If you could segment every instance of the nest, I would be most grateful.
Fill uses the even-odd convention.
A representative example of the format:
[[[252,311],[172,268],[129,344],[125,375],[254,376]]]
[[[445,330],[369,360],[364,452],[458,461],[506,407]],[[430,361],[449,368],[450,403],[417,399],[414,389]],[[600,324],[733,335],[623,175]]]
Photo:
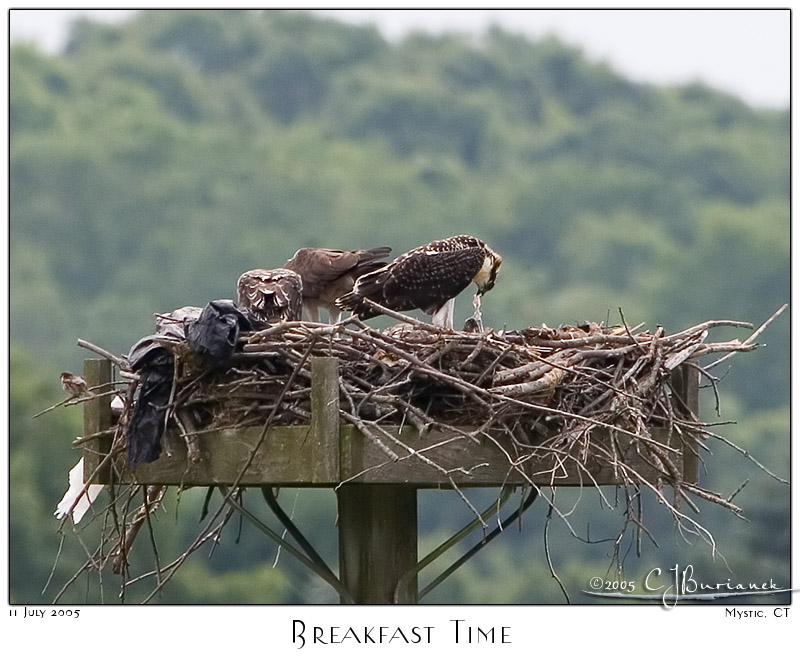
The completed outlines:
[[[637,455],[659,471],[659,476],[684,496],[688,491],[734,507],[685,480],[675,458],[681,443],[699,451],[708,432],[673,387],[674,371],[687,365],[700,370],[698,359],[709,354],[745,352],[758,347],[753,341],[706,342],[710,328],[750,325],[733,321],[710,321],[669,335],[660,327],[653,332],[597,324],[475,333],[447,331],[417,322],[399,324],[381,331],[355,320],[353,326],[332,326],[305,322],[282,323],[263,331],[242,334],[240,349],[225,370],[209,370],[183,342],[166,341],[177,359],[170,414],[190,448],[190,458],[200,461],[203,456],[196,447],[196,433],[226,429],[310,424],[311,416],[311,357],[337,357],[339,364],[339,415],[343,424],[352,424],[395,461],[398,454],[387,448],[386,428],[413,427],[423,436],[433,431],[452,430],[474,437],[502,433],[513,445],[505,452],[509,468],[523,473],[524,462],[537,457],[540,466],[563,467],[566,459],[577,461],[584,470],[613,464],[618,483],[641,484],[641,474],[619,457],[619,437],[636,440]],[[454,484],[454,468],[441,467],[442,480]],[[656,440],[651,434],[656,428],[667,433]],[[425,454],[409,448],[408,452],[425,459]]]
[[[502,462],[509,472],[523,476],[532,496],[542,495],[548,480],[526,474],[531,459],[554,473],[570,459],[588,474],[582,484],[600,486],[591,469],[613,467],[616,483],[631,489],[629,501],[646,485],[681,525],[688,524],[714,546],[712,535],[684,512],[679,502],[698,512],[697,497],[739,512],[739,507],[685,477],[679,462],[682,449],[704,450],[707,436],[717,437],[752,459],[745,451],[712,432],[674,388],[677,371],[687,368],[702,374],[716,393],[716,380],[708,370],[732,354],[757,349],[755,338],[783,309],[743,341],[710,342],[707,338],[711,329],[728,326],[752,328],[752,324],[725,320],[708,321],[668,335],[660,326],[651,332],[622,325],[610,328],[597,323],[556,328],[532,327],[515,331],[450,332],[394,313],[401,323],[381,331],[353,318],[335,326],[299,321],[276,324],[262,331],[242,333],[230,363],[224,368],[209,367],[184,341],[164,337],[161,341],[175,359],[171,392],[166,411],[167,422],[187,444],[190,463],[203,461],[196,441],[203,432],[310,424],[312,417],[312,358],[338,358],[339,423],[354,426],[374,448],[395,462],[403,455],[425,463],[462,496],[485,529],[486,523],[458,486],[468,459],[453,467],[443,466],[428,448],[410,448],[389,431],[413,427],[423,439],[434,432],[453,431],[462,439],[495,441],[500,434],[511,444],[502,448]],[[127,361],[87,342],[78,342],[117,364],[128,385],[116,393],[128,395],[126,406],[114,429],[111,463],[123,469],[126,432],[141,376],[131,373]],[[638,456],[656,471],[657,480],[649,479],[619,454],[621,440],[633,441]],[[127,529],[137,529],[163,497],[163,486],[150,486],[143,507]],[[128,531],[113,550],[115,569],[122,569],[133,537]],[[225,497],[230,512],[243,488],[232,486]],[[209,526],[198,538],[198,546],[219,532]],[[218,530],[228,521],[221,506],[216,515]],[[700,359],[713,353],[723,356],[703,366]],[[628,508],[625,522],[640,519]]]

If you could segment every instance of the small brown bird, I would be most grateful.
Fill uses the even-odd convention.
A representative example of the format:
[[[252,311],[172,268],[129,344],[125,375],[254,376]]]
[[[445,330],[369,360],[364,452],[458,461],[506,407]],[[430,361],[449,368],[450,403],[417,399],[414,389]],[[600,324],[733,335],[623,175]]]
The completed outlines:
[[[60,378],[61,386],[64,391],[72,397],[78,397],[96,394],[90,390],[86,381],[83,377],[67,372],[62,372]]]

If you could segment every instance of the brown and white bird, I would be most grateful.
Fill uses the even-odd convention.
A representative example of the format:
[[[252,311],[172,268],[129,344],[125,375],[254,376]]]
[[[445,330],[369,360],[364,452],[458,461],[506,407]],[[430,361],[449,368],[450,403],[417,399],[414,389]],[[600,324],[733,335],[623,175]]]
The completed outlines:
[[[382,267],[388,264],[383,259],[389,256],[391,247],[381,247],[365,250],[344,251],[324,248],[305,247],[298,250],[294,255],[283,267],[295,271],[301,276],[303,285],[303,306],[309,320],[319,322],[319,308],[327,309],[329,322],[335,324],[341,319],[341,310],[335,303],[336,299],[350,291],[358,277]]]
[[[75,398],[90,395],[96,394],[90,390],[86,381],[82,376],[76,375],[69,372],[62,372],[60,378],[61,387],[66,393]]]
[[[303,281],[299,274],[289,269],[278,268],[274,269],[256,269],[245,272],[239,278],[237,284],[238,305],[248,310],[261,322],[270,323],[293,320],[300,320],[302,311],[302,299]]]
[[[365,298],[396,311],[419,309],[433,316],[433,324],[453,330],[454,298],[472,282],[476,283],[478,296],[484,294],[494,286],[502,258],[482,241],[469,235],[460,235],[433,241],[409,251],[396,258],[386,266],[357,278],[352,291],[338,298],[335,304],[343,309],[352,311],[363,319],[379,315],[364,302]]]

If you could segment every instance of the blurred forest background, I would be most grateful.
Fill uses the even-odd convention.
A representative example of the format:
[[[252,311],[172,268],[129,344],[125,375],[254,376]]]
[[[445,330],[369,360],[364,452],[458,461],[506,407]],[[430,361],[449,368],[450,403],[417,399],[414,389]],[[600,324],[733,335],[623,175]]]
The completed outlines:
[[[716,317],[761,323],[789,299],[789,110],[759,110],[701,84],[665,87],[634,83],[552,37],[535,41],[495,27],[480,37],[414,34],[390,43],[373,27],[356,27],[294,11],[203,11],[145,11],[118,25],[77,22],[64,53],[48,56],[27,43],[10,50],[10,586],[12,603],[50,602],[86,560],[98,523],[59,526],[52,514],[79,454],[69,443],[82,432],[80,408],[59,409],[34,420],[32,415],[62,400],[58,377],[62,370],[80,372],[86,352],[75,346],[82,337],[120,354],[153,329],[153,313],[234,295],[236,279],[245,269],[280,266],[300,245],[355,249],[390,244],[395,255],[432,239],[459,233],[476,234],[505,256],[497,287],[483,300],[484,321],[495,328],[605,321],[662,326],[671,331]],[[645,536],[639,556],[631,531],[622,539],[623,577],[640,583],[648,570],[692,564],[696,580],[789,583],[789,490],[720,442],[711,440],[703,484],[728,496],[749,480],[736,498],[747,520],[707,503],[696,518],[715,535],[718,550],[679,530],[657,505],[646,503],[646,519],[657,546]],[[195,553],[154,601],[168,603],[336,603],[335,593],[290,558],[248,525],[233,522],[215,546]],[[711,389],[701,391],[704,419],[728,422],[718,430],[783,478],[789,475],[789,316],[787,312],[759,338],[767,347],[720,364],[720,414]],[[566,601],[547,567],[542,535],[546,506],[540,504],[424,600],[433,603],[557,603]],[[610,554],[624,515],[603,507],[594,490],[561,490],[557,497],[575,532],[554,519],[549,532],[553,563],[573,602],[593,601],[582,593],[593,575],[613,579],[617,570]],[[332,490],[286,490],[280,498],[330,563],[336,565],[335,497]],[[199,528],[203,489],[174,492],[155,524],[160,562],[171,561],[190,544]],[[468,521],[472,514],[452,491],[423,491],[420,497],[420,556]],[[107,570],[89,573],[59,599],[69,603],[139,601],[152,589],[152,578],[132,585],[120,599],[118,579]],[[136,545],[131,576],[153,569],[155,552],[146,535]],[[248,507],[266,512],[259,496],[245,494]],[[484,489],[473,501],[489,504],[497,493]],[[456,319],[464,319],[471,298],[462,297]]]

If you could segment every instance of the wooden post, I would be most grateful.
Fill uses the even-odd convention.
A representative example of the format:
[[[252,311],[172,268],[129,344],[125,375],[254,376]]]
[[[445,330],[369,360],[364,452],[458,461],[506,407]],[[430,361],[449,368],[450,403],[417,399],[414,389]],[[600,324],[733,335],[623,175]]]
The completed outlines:
[[[673,371],[671,377],[672,385],[679,402],[685,405],[688,417],[699,418],[699,384],[700,374],[697,369],[687,364],[683,364]],[[699,455],[693,444],[685,440],[683,447],[683,464],[682,473],[684,481],[690,483],[699,483]]]
[[[395,590],[399,580],[417,561],[417,499],[415,487],[399,485],[356,485],[346,484],[337,489],[339,540],[340,579],[358,604],[388,604],[395,602]],[[312,380],[311,401],[311,443],[314,447],[314,473],[327,479],[338,472],[340,444],[338,360],[334,357],[313,357],[311,361]],[[417,603],[416,581],[396,599],[402,603]],[[336,452],[335,458],[331,458],[331,450]]]
[[[418,591],[416,579],[394,596],[399,581],[407,571],[417,564],[417,490],[414,486],[366,484],[362,485],[344,485],[338,489],[340,579],[358,604],[416,604]]]
[[[310,442],[313,447],[311,451],[312,482],[329,482],[331,477],[338,476],[339,464],[339,362],[337,357],[311,357],[311,372],[312,376],[311,395]]]
[[[84,377],[90,389],[105,386],[98,391],[109,393],[95,399],[84,402],[83,417],[84,434],[89,435],[110,429],[112,425],[110,384],[112,380],[112,369],[111,362],[106,359],[84,359]],[[113,435],[106,435],[86,441],[84,448],[84,481],[88,481],[92,476],[100,463],[110,451],[113,440]],[[110,467],[106,466],[97,476],[92,479],[93,484],[110,484]]]

